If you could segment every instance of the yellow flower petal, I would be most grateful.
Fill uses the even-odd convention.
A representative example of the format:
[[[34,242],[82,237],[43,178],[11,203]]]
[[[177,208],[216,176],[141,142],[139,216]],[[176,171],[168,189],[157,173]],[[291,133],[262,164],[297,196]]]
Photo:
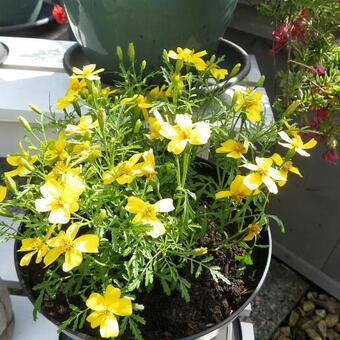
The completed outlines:
[[[122,316],[128,316],[132,314],[132,303],[130,299],[126,297],[124,297],[120,299],[117,301],[112,309],[112,311],[115,315]]]
[[[244,177],[244,183],[250,190],[254,190],[258,188],[263,182],[263,176],[257,173],[252,173]]]
[[[65,253],[65,260],[63,264],[62,268],[64,272],[67,272],[80,265],[83,259],[83,257],[82,252],[74,248],[69,248]]]
[[[95,311],[104,311],[106,307],[105,308],[104,298],[101,294],[97,293],[91,293],[90,297],[86,300],[86,306],[91,309]],[[87,320],[90,322],[92,321]]]
[[[216,193],[215,194],[215,199],[220,199],[228,197],[230,197],[231,194],[230,191],[220,191]]]
[[[188,140],[186,139],[172,139],[168,144],[167,149],[168,151],[173,153],[177,155],[182,153],[184,150],[188,142]]]
[[[73,244],[74,248],[82,252],[91,253],[97,253],[98,251],[99,242],[99,238],[97,235],[87,234],[79,237],[73,241]]]
[[[139,212],[145,208],[146,207],[146,203],[137,197],[131,196],[129,197],[128,198],[128,202],[125,208],[128,212],[137,214]]]
[[[65,237],[70,241],[74,240],[78,232],[80,227],[80,223],[72,223],[67,229],[65,233]]]
[[[111,314],[104,319],[100,326],[100,333],[101,337],[105,338],[116,337],[119,335],[119,327],[118,322],[116,318],[113,314]]]
[[[57,260],[59,256],[63,253],[63,251],[62,247],[57,247],[52,249],[45,255],[44,262],[45,266],[48,266]]]
[[[32,257],[37,251],[36,250],[31,252],[30,252],[26,254],[21,258],[20,262],[20,266],[28,266],[30,262]]]
[[[101,325],[104,321],[106,317],[106,316],[105,312],[97,311],[93,312],[86,318],[87,323],[88,322],[90,322],[91,328],[95,328]],[[92,307],[89,308],[93,309]]]
[[[162,222],[156,218],[152,220],[144,220],[142,221],[150,225],[151,225],[152,229],[151,231],[146,232],[146,234],[154,238],[157,238],[165,233],[165,228]]]

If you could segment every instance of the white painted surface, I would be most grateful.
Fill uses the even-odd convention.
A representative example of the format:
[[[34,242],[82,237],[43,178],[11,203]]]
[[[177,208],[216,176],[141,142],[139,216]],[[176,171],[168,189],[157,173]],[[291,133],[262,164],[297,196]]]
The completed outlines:
[[[32,316],[33,306],[27,297],[17,296],[11,296],[12,307],[14,314],[14,331],[12,340],[58,340],[57,327],[50,321],[40,314],[38,314],[38,318],[36,322],[33,320]]]

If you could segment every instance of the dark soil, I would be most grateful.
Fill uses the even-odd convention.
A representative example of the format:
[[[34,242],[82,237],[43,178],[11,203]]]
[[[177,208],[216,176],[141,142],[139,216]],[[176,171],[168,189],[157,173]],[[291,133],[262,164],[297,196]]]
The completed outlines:
[[[214,256],[214,260],[209,264],[219,266],[222,273],[231,281],[230,285],[221,282],[215,282],[208,271],[203,270],[198,279],[191,278],[188,272],[187,278],[192,284],[190,291],[191,301],[187,304],[177,292],[168,297],[164,294],[160,285],[156,282],[153,290],[149,293],[140,294],[136,300],[145,306],[145,310],[140,314],[146,319],[146,325],[141,328],[143,336],[146,340],[156,339],[173,340],[198,333],[224,320],[240,307],[244,303],[256,286],[263,273],[266,257],[267,249],[257,249],[253,257],[254,265],[249,268],[242,277],[238,274],[239,262],[235,260],[235,255],[243,255],[246,251],[237,244],[233,244],[227,249],[220,250],[210,254]],[[69,311],[66,300],[62,294],[57,294],[56,300],[52,300],[45,294],[42,305],[43,313],[48,315],[48,317],[62,322],[69,317]],[[41,282],[43,277],[42,265],[32,264],[28,267],[20,268],[26,281],[31,287]],[[208,235],[203,238],[202,245],[211,249],[223,237],[217,230],[215,226],[211,223]],[[99,339],[99,328],[92,330],[85,321],[83,332]],[[86,308],[78,296],[68,300],[74,304],[78,304],[80,309]],[[127,340],[132,338],[127,331],[121,339]],[[26,275],[29,270],[30,276]]]

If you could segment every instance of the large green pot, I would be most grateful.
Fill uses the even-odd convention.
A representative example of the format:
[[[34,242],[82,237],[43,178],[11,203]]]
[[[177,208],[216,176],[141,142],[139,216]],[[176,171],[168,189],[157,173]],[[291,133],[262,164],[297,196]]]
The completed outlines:
[[[114,66],[115,51],[117,44],[126,49],[129,42],[134,42],[136,49],[136,55],[139,60],[146,59],[152,67],[156,67],[160,64],[162,49],[174,49],[178,46],[192,48],[196,50],[206,49],[210,52],[214,52],[218,44],[218,38],[223,35],[237,4],[237,0],[107,0],[63,0],[72,30],[77,40],[82,47],[84,52],[90,61],[107,70],[112,70]]]
[[[35,21],[40,13],[43,2],[43,0],[0,0],[0,26],[16,25]]]

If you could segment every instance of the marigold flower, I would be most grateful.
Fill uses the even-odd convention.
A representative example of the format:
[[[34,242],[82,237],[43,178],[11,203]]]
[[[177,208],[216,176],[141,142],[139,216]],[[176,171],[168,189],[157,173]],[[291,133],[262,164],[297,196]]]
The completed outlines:
[[[288,172],[291,172],[301,177],[303,177],[300,172],[298,168],[294,166],[293,165],[292,161],[288,161],[284,162],[282,158],[278,153],[274,153],[270,158],[273,159],[274,163],[279,166],[280,166],[280,169],[278,171],[279,175],[286,179],[283,181],[278,181],[278,183],[281,187],[282,186],[286,183],[288,174]]]
[[[253,240],[255,236],[259,234],[262,230],[262,227],[260,225],[256,224],[249,224],[248,227],[248,234],[242,239],[245,241],[249,241]]]
[[[65,260],[62,267],[63,271],[67,272],[80,265],[83,259],[82,253],[97,253],[99,244],[99,236],[92,234],[87,234],[80,236],[76,238],[78,232],[80,227],[80,223],[73,223],[68,227],[66,231],[60,231],[56,237],[52,238],[47,241],[48,246],[53,249],[48,251],[44,259],[44,263],[47,267],[58,259],[60,255],[65,254]]]
[[[101,68],[101,69],[96,70],[96,64],[91,64],[83,66],[82,70],[78,69],[80,68],[74,67],[72,69],[73,75],[69,78],[74,79],[86,79],[90,81],[99,80],[100,80],[100,77],[97,75],[100,73],[104,71],[105,70]]]
[[[81,116],[78,125],[76,125],[68,124],[65,130],[66,135],[79,135],[83,136],[87,134],[91,134],[96,127],[98,126],[98,121],[93,121],[92,117],[88,115],[84,115],[86,116]]]
[[[317,142],[314,138],[310,139],[307,143],[304,144],[301,138],[301,136],[297,135],[292,138],[288,136],[286,132],[282,131],[278,132],[279,136],[287,143],[277,142],[281,145],[292,150],[293,150],[303,156],[308,157],[311,155],[304,150],[306,149],[310,149],[314,147],[317,143]]]
[[[161,124],[161,128],[158,133],[165,138],[171,140],[169,143],[167,148],[169,152],[171,152],[177,155],[183,152],[187,144],[188,143],[192,145],[201,145],[206,144],[209,138],[211,133],[209,123],[203,122],[192,123],[191,116],[186,114],[177,114],[175,121],[177,125],[173,126],[168,123]]]
[[[9,177],[13,177],[18,175],[20,176],[24,176],[28,175],[31,171],[30,167],[32,167],[34,163],[38,160],[38,155],[34,155],[30,156],[28,152],[28,151],[25,150],[21,144],[19,144],[22,151],[22,154],[17,154],[9,155],[6,157],[7,163],[11,165],[16,167],[16,169],[9,171],[5,172],[5,175]]]
[[[0,185],[0,202],[4,201],[5,198],[7,194],[7,187],[5,186]]]
[[[244,184],[251,190],[256,190],[261,184],[265,184],[270,192],[276,194],[278,190],[274,180],[279,181],[285,181],[284,177],[280,175],[277,169],[272,168],[273,160],[270,158],[265,158],[255,157],[256,164],[247,163],[242,165],[244,167],[250,170],[255,171],[244,178]]]
[[[226,198],[227,197],[231,197],[235,202],[240,203],[241,203],[243,199],[251,195],[253,191],[247,187],[244,183],[244,178],[246,177],[239,175],[237,175],[234,179],[230,185],[230,190],[226,191],[220,191],[215,194],[215,198],[218,199]]]
[[[76,96],[77,96],[82,89],[86,86],[86,83],[84,79],[70,78],[69,81],[69,85],[67,90],[67,94],[72,94]]]
[[[212,64],[209,70],[209,71],[216,80],[221,80],[225,79],[228,74],[228,71],[229,70],[218,67],[216,64]]]
[[[154,87],[149,93],[152,97],[158,100],[161,99],[168,97],[169,97],[169,95],[166,90],[167,90],[166,84],[165,86],[164,83],[161,87],[159,86]]]
[[[150,178],[151,180],[157,173],[157,171],[155,171],[155,160],[154,156],[153,151],[151,148],[150,150],[146,151],[143,153],[143,157],[144,161],[136,165],[136,170],[138,170],[141,172],[136,175],[139,176],[146,176]]]
[[[50,211],[49,220],[50,223],[56,223],[65,224],[69,222],[71,214],[79,209],[78,201],[79,197],[85,189],[85,187],[80,177],[75,176],[71,173],[67,173],[64,177],[63,182],[61,183],[50,177],[40,189],[43,198],[37,199],[35,201],[35,207],[38,212],[46,212]]]
[[[47,241],[50,237],[54,229],[53,225],[43,239],[38,237],[32,238],[28,238],[21,240],[22,244],[18,252],[25,252],[30,251],[21,258],[20,262],[20,266],[28,266],[32,258],[35,254],[37,254],[36,258],[35,263],[41,263],[41,262],[43,258],[46,254],[48,250]]]
[[[77,163],[87,160],[92,161],[100,156],[101,152],[100,148],[102,147],[99,144],[91,145],[90,141],[85,141],[85,142],[74,145],[72,152],[73,156],[73,158],[77,159]]]
[[[252,122],[256,122],[261,121],[262,117],[261,115],[262,109],[262,93],[258,90],[247,89],[245,92],[236,91],[235,93],[236,99],[234,107],[237,112],[243,109],[246,113],[247,119]]]
[[[59,110],[63,110],[65,109],[74,102],[76,101],[77,97],[74,93],[68,93],[63,97],[59,98],[56,103],[56,108]]]
[[[51,140],[49,144],[48,145],[48,149],[45,153],[45,157],[47,162],[53,162],[57,160],[65,160],[68,156],[68,154],[66,150],[67,142],[65,134],[61,133],[60,133],[57,140]]]
[[[104,294],[102,295],[98,293],[92,293],[86,301],[86,306],[94,311],[85,320],[90,323],[92,329],[100,326],[100,334],[102,338],[106,338],[117,337],[119,334],[119,327],[118,322],[116,316],[128,316],[133,313],[132,308],[132,303],[130,299],[126,297],[120,298],[121,294],[121,290],[117,288],[110,284],[107,287]]]
[[[173,200],[168,198],[160,200],[154,204],[152,204],[145,202],[139,198],[134,196],[128,197],[128,202],[125,208],[130,213],[136,214],[132,221],[133,224],[142,223],[149,224],[153,229],[145,234],[152,236],[153,238],[157,238],[165,233],[165,228],[163,224],[157,217],[157,213],[168,212],[172,211],[175,209],[173,205]]]
[[[248,144],[246,143],[241,143],[241,142],[230,139],[221,144],[221,147],[220,147],[216,149],[216,153],[227,153],[227,157],[238,159],[242,157],[242,154],[246,154],[248,150]]]
[[[146,97],[142,95],[135,95],[132,97],[128,97],[121,100],[121,104],[134,104],[126,111],[128,111],[133,108],[136,107],[142,111],[144,119],[145,119],[147,122],[149,118],[148,109],[152,107],[152,104],[148,102],[147,97]]]
[[[171,49],[168,53],[168,57],[172,59],[178,60],[182,60],[187,63],[192,64],[193,64],[198,71],[202,71],[206,69],[207,65],[205,61],[201,58],[206,55],[208,55],[207,54],[206,50],[195,53],[196,52],[192,49],[177,47],[177,50],[176,48],[177,53]]]
[[[165,139],[159,133],[159,131],[161,127],[161,123],[154,117],[149,117],[148,122],[150,130],[150,133],[147,135],[151,140],[156,139],[161,139],[159,140]]]

